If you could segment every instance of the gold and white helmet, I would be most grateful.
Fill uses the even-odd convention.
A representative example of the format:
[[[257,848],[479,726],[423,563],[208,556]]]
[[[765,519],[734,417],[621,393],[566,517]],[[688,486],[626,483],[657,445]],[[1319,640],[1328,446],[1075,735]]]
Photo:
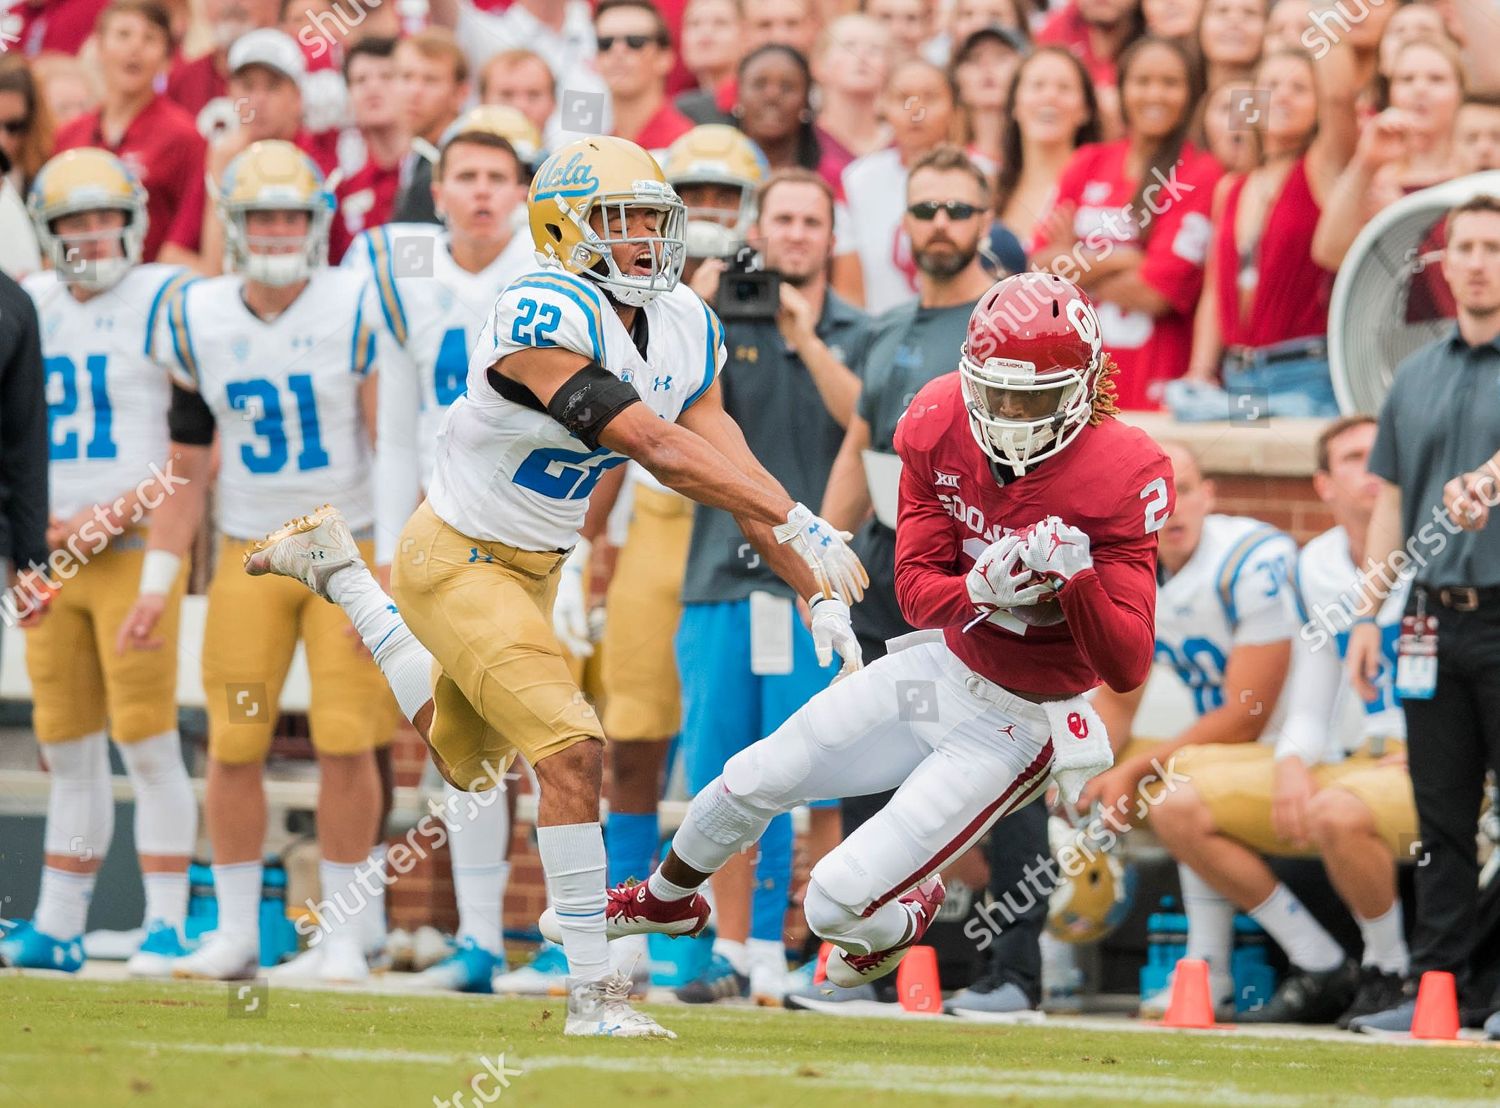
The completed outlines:
[[[1134,871],[1108,849],[1114,842],[1104,843],[1093,827],[1074,828],[1067,820],[1054,816],[1049,819],[1049,842],[1058,870],[1058,883],[1049,897],[1047,928],[1052,936],[1066,943],[1089,943],[1098,941],[1112,932],[1124,921],[1131,908],[1136,881]]]
[[[290,142],[266,139],[252,144],[230,162],[215,202],[225,229],[229,268],[254,281],[273,286],[286,286],[305,279],[326,261],[329,227],[335,203],[315,162]],[[310,217],[301,250],[284,253],[267,252],[265,247],[283,244],[285,240],[256,241],[248,234],[247,217],[251,211],[290,211],[306,211]]]
[[[693,186],[716,185],[740,190],[738,210],[731,214],[718,209],[687,206],[686,246],[689,258],[730,256],[744,243],[755,214],[755,190],[769,173],[768,164],[761,150],[737,128],[720,124],[705,124],[693,128],[675,141],[666,152],[662,168],[666,179],[679,194]]]
[[[148,227],[146,192],[128,166],[111,152],[95,148],[78,148],[59,154],[44,165],[33,182],[27,206],[42,250],[63,281],[98,293],[114,286],[141,260]],[[53,228],[54,221],[66,215],[103,210],[122,210],[127,218],[121,230],[80,235],[58,235]],[[117,257],[84,259],[78,249],[83,241],[106,237],[118,238],[121,248]]]
[[[444,131],[438,145],[440,152],[458,135],[473,132],[487,133],[503,139],[511,146],[527,174],[534,172],[542,154],[542,136],[528,118],[516,108],[503,105],[482,105],[473,108],[461,115]]]
[[[537,171],[528,194],[528,216],[535,249],[543,260],[602,286],[621,303],[638,307],[677,286],[684,265],[686,212],[682,202],[651,155],[635,143],[617,137],[595,136],[569,143],[550,156]],[[650,268],[643,274],[621,272],[610,250],[620,244],[639,244],[649,252]],[[632,208],[657,211],[659,220],[655,235],[628,237],[626,220]],[[596,208],[602,212],[602,228],[596,232],[588,221]]]

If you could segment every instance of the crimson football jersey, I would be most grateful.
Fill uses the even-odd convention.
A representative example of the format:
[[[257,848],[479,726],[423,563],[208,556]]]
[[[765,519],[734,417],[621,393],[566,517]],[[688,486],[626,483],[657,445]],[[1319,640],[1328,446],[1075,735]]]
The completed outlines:
[[[946,645],[972,670],[1007,689],[1059,696],[1075,695],[1103,683],[1123,692],[1145,681],[1153,657],[1158,531],[1176,505],[1171,465],[1158,445],[1145,433],[1111,418],[1082,430],[1070,445],[1023,476],[1000,485],[971,431],[957,372],[935,379],[918,392],[896,430],[895,447],[903,462],[899,491],[896,560],[896,594],[906,620],[916,628],[944,628]],[[990,543],[1053,515],[1089,536],[1093,568],[1074,576],[1057,596],[1066,620],[1047,626],[1028,625],[1003,610],[965,630],[980,613],[967,594],[966,575]]]

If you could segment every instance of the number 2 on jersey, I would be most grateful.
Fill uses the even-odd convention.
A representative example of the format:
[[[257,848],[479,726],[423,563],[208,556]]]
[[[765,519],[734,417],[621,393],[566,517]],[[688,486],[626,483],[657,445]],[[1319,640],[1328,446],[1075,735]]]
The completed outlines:
[[[555,333],[561,323],[561,309],[555,304],[538,302],[528,298],[519,301],[519,313],[513,324],[511,338],[513,343],[524,346],[543,347],[555,345],[550,336]]]
[[[263,449],[257,449],[251,444],[242,444],[239,452],[246,469],[255,474],[279,473],[290,461],[285,422],[280,394],[275,383],[263,378],[228,383],[225,393],[232,408],[253,417],[253,432],[266,440]],[[321,433],[312,378],[309,374],[293,374],[286,379],[296,410],[302,442],[296,461],[299,471],[315,470],[329,466],[329,457],[321,442]]]
[[[1138,499],[1145,501],[1144,533],[1149,534],[1159,530],[1166,520],[1169,498],[1166,484],[1164,478],[1156,478],[1143,487],[1138,495]]]
[[[79,429],[75,427],[59,434],[59,425],[78,412],[80,398],[77,367],[72,358],[64,355],[45,358],[46,394],[48,405],[51,461],[67,461],[79,459]],[[89,354],[84,362],[93,414],[93,428],[82,456],[89,460],[104,460],[117,458],[118,448],[112,436],[112,405],[107,389],[106,374],[107,354]]]

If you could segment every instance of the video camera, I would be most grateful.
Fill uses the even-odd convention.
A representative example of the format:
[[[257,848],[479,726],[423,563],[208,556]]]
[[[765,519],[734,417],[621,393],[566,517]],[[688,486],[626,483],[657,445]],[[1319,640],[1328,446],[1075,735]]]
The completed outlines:
[[[761,259],[754,249],[743,245],[731,258],[726,259],[725,268],[720,280],[714,308],[723,321],[773,321],[780,310],[780,274],[761,269]]]

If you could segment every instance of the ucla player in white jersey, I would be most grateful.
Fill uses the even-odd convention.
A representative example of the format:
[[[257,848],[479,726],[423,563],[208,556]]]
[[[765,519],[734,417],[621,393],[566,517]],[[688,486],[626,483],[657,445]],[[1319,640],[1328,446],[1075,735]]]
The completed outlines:
[[[1184,447],[1167,446],[1175,476],[1178,506],[1161,531],[1161,575],[1156,608],[1156,657],[1170,664],[1192,693],[1196,717],[1181,733],[1162,743],[1125,742],[1145,687],[1127,695],[1100,688],[1094,703],[1118,749],[1116,766],[1084,787],[1081,803],[1100,803],[1109,811],[1149,816],[1157,833],[1159,815],[1168,804],[1199,797],[1218,820],[1229,821],[1247,803],[1234,792],[1232,777],[1210,794],[1204,767],[1221,758],[1271,751],[1280,729],[1281,695],[1299,622],[1287,586],[1297,547],[1291,537],[1258,519],[1214,514],[1213,486]],[[1184,906],[1189,922],[1188,956],[1209,961],[1215,1000],[1221,1017],[1233,1013],[1233,989],[1229,974],[1234,907],[1191,868],[1179,864]],[[1136,789],[1156,763],[1173,768],[1165,783],[1143,788],[1138,801]],[[1142,1015],[1160,1015],[1166,994],[1144,1001]]]
[[[178,467],[189,482],[153,516],[139,597],[120,634],[121,649],[150,648],[180,564],[203,518],[217,435],[217,566],[209,591],[202,664],[209,728],[206,818],[213,854],[218,928],[200,948],[174,966],[175,975],[232,980],[257,974],[263,843],[267,825],[262,766],[272,738],[284,681],[299,639],[305,647],[311,680],[310,728],[321,776],[318,809],[322,897],[333,909],[321,913],[325,933],[286,972],[334,981],[360,981],[368,975],[357,915],[369,896],[353,886],[373,840],[379,799],[372,747],[396,722],[396,706],[342,613],[318,603],[288,582],[252,582],[240,570],[247,546],[293,504],[332,498],[358,531],[368,532],[373,522],[370,470],[375,391],[375,330],[362,311],[365,277],[323,265],[332,203],[316,166],[289,142],[254,143],[231,162],[218,203],[235,272],[191,283],[163,308],[152,351],[172,373],[171,435]]]
[[[1417,839],[1416,812],[1404,760],[1405,721],[1393,688],[1394,654],[1406,589],[1403,582],[1378,616],[1387,655],[1375,700],[1366,703],[1348,687],[1342,660],[1348,644],[1349,607],[1363,558],[1362,544],[1379,487],[1365,467],[1377,428],[1370,417],[1349,417],[1331,424],[1319,438],[1314,489],[1332,513],[1337,526],[1309,541],[1297,560],[1292,592],[1302,625],[1294,642],[1291,671],[1281,701],[1285,711],[1274,751],[1262,745],[1226,749],[1213,761],[1176,767],[1192,777],[1190,785],[1171,795],[1153,812],[1152,826],[1175,857],[1264,927],[1288,955],[1293,969],[1266,1004],[1237,1017],[1245,1023],[1346,1023],[1398,1004],[1408,962],[1396,885],[1396,864]],[[1263,857],[1322,855],[1331,881],[1358,921],[1364,937],[1364,966],[1360,969],[1275,877]],[[1358,721],[1345,726],[1344,708]]]
[[[76,971],[83,964],[81,937],[96,875],[111,842],[114,810],[107,741],[115,740],[135,794],[135,841],[146,891],[146,939],[127,967],[135,975],[166,976],[173,956],[183,953],[180,935],[187,902],[187,865],[195,842],[197,807],[180,752],[174,669],[144,655],[118,656],[114,638],[136,594],[144,552],[146,511],[174,491],[160,468],[167,463],[170,387],[166,375],[146,356],[146,337],[161,305],[188,277],[178,267],[139,264],[147,228],[146,194],[127,167],[108,151],[86,148],[65,152],[44,166],[33,185],[29,206],[38,237],[53,267],[25,280],[40,320],[50,422],[50,546],[67,560],[53,562],[59,583],[46,618],[26,632],[34,728],[51,776],[42,883],[35,916],[0,944],[0,958],[12,965]],[[160,630],[174,660],[177,628],[175,602],[182,592],[184,573],[167,582],[175,608]]]
[[[860,598],[867,578],[843,536],[788,496],[751,455],[738,428],[723,411],[716,377],[724,359],[721,326],[709,307],[678,281],[683,259],[684,207],[646,151],[624,139],[596,137],[565,146],[540,167],[528,200],[533,243],[550,264],[515,281],[501,298],[473,353],[467,391],[445,418],[429,496],[404,529],[391,580],[400,615],[391,612],[373,576],[360,563],[338,511],[323,509],[272,534],[246,564],[250,572],[293,576],[348,610],[449,782],[474,791],[491,788],[518,753],[530,761],[540,782],[538,846],[571,973],[565,1034],[670,1037],[671,1033],[629,1005],[630,978],[611,971],[605,931],[605,852],[598,818],[603,758],[601,725],[573,681],[549,619],[559,566],[580,535],[594,485],[603,471],[634,457],[671,489],[734,513],[763,555],[812,603],[813,636],[826,660],[837,650],[850,670],[860,663],[845,603]],[[693,895],[681,901],[680,933],[697,933],[707,924],[708,903]]]
[[[389,224],[360,233],[345,256],[343,267],[370,275],[364,317],[379,324],[382,340],[375,480],[375,548],[382,579],[387,581],[397,537],[431,480],[439,427],[451,404],[465,389],[470,350],[501,292],[515,278],[536,266],[530,235],[515,230],[532,170],[520,151],[532,154],[539,140],[528,121],[512,109],[488,106],[473,109],[450,125],[440,145],[433,181],[434,204],[445,225]],[[458,946],[452,954],[417,978],[421,987],[489,993],[493,976],[504,969],[501,908],[507,873],[508,805],[460,803],[454,795],[443,810],[472,818],[448,818],[455,894],[459,912]],[[390,746],[382,742],[375,751],[385,795],[382,812],[389,811]],[[383,913],[373,903],[365,918],[371,946],[383,935]],[[382,834],[371,857],[373,866],[385,864]]]

